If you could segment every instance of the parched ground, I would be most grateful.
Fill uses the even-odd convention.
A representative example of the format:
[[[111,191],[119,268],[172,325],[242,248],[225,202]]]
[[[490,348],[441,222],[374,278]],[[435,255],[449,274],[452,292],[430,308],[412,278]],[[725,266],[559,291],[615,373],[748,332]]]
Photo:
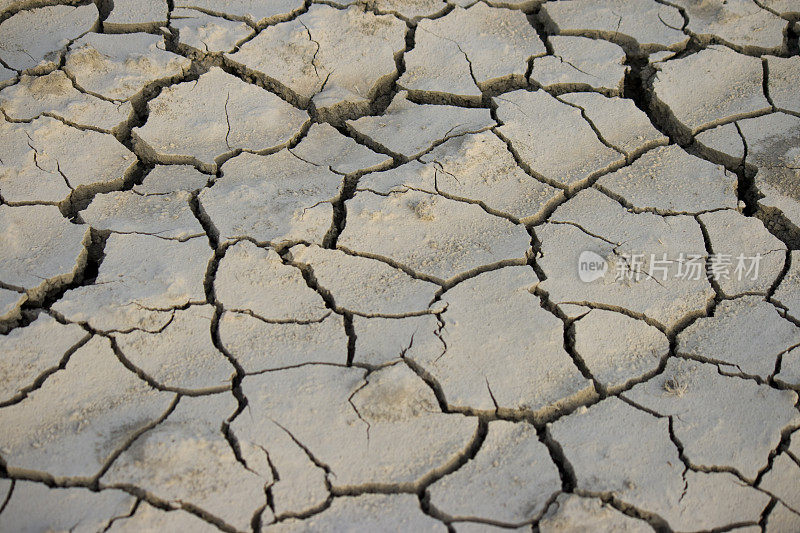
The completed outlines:
[[[658,531],[798,532],[800,519],[800,0],[104,0],[98,1],[0,0],[0,532],[53,531]]]

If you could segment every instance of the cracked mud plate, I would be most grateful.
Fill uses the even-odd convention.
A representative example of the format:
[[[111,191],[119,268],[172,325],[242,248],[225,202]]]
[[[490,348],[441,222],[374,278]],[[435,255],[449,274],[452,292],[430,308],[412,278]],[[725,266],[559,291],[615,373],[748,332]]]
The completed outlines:
[[[800,30],[798,0],[114,0],[0,0],[0,532],[281,531],[532,532],[687,532],[792,533],[800,531]]]

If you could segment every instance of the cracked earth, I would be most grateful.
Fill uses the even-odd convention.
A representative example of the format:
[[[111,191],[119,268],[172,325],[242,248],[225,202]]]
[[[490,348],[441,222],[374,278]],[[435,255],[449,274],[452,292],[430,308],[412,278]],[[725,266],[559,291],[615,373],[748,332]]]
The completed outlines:
[[[0,0],[0,531],[646,531],[800,532],[800,2],[796,0],[138,0]],[[697,278],[620,277],[621,258],[642,251],[681,269],[687,256],[699,258]],[[757,277],[715,276],[714,256],[760,256]],[[589,250],[608,267],[589,283],[578,276],[579,257]]]

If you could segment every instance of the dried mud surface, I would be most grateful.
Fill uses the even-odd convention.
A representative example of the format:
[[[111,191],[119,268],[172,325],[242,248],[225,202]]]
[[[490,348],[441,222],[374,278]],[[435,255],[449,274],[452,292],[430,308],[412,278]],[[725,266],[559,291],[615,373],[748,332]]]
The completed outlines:
[[[800,530],[800,7],[796,0],[230,0],[0,0],[0,531],[681,531],[791,532]],[[760,257],[757,275],[737,275],[737,257]],[[624,275],[636,253],[644,255],[644,276]],[[581,271],[587,253],[603,270]]]

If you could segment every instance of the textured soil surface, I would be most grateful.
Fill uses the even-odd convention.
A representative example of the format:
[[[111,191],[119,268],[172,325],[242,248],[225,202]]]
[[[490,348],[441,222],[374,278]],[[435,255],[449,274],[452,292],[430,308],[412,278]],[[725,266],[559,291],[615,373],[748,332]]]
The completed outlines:
[[[0,0],[0,531],[518,531],[797,532],[800,521],[800,0],[158,0]]]

